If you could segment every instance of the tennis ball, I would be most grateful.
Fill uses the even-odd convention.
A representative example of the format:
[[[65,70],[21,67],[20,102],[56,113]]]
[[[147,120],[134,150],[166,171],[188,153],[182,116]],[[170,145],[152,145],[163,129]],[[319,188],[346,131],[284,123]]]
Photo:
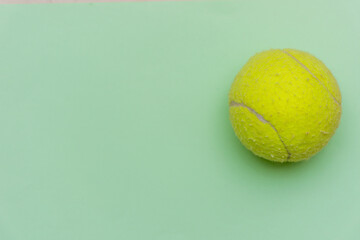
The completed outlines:
[[[295,162],[310,158],[321,150],[328,142],[335,132],[339,124],[341,115],[341,94],[335,78],[325,65],[319,60],[310,54],[302,51],[291,49],[263,51],[251,57],[235,78],[229,93],[230,118],[234,131],[244,146],[260,157],[277,162]]]

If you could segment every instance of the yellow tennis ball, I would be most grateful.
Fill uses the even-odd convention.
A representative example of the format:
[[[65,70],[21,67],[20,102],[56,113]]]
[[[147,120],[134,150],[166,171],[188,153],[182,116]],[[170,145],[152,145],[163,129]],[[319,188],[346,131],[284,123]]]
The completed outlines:
[[[255,154],[269,160],[279,162],[295,162],[310,158],[324,147],[333,135],[339,124],[341,115],[341,94],[335,78],[322,62],[310,54],[302,51],[292,49],[276,50],[263,51],[251,57],[235,78],[229,93],[230,119],[234,130],[237,136],[244,145]]]

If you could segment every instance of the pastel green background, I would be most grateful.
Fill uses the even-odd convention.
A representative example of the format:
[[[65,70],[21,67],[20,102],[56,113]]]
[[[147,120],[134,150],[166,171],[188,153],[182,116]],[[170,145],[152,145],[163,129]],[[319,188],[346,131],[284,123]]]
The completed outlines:
[[[359,92],[360,88],[360,18],[358,1],[264,1],[106,3],[102,4],[0,5],[0,240],[27,240],[124,239],[185,240],[284,239],[301,240],[306,239],[349,240],[360,239],[360,126]],[[258,52],[270,48],[294,48],[310,52],[325,62],[338,80],[343,95],[343,114],[340,127],[326,148],[311,160],[296,164],[276,164],[260,159],[244,148],[234,135],[229,121],[227,95],[234,77],[249,57]]]

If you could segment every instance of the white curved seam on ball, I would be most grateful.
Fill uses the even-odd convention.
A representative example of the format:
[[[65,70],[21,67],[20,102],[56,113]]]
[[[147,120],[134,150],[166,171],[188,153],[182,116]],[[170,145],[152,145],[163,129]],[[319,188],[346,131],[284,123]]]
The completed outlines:
[[[323,87],[331,96],[337,104],[341,106],[340,102],[339,102],[329,90],[324,84],[324,83],[317,78],[310,70],[309,68],[308,68],[294,56],[285,50],[283,49],[282,51],[287,55],[297,62],[300,66],[304,68],[307,72],[319,82]]]
[[[287,157],[286,161],[290,160],[291,154],[288,149],[279,133],[272,123],[271,123],[267,120],[260,114],[255,111],[255,110],[248,106],[243,103],[239,103],[235,101],[231,101],[229,105],[231,107],[244,107],[246,108],[252,113],[262,122],[271,126],[278,136],[284,147],[287,153]]]

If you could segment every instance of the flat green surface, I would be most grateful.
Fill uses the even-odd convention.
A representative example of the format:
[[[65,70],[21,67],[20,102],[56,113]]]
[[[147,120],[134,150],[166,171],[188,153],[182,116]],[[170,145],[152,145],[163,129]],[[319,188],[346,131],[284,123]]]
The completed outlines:
[[[300,1],[296,3],[265,1],[118,3],[98,4],[0,5],[0,240],[110,240],[114,239],[195,240],[311,239],[342,240],[360,239],[360,109],[359,104],[360,80],[360,5],[358,1]],[[234,135],[228,117],[227,94],[235,75],[251,55],[261,50],[287,47],[308,51],[324,61],[338,80],[343,96],[343,115],[339,129],[326,148],[311,160],[297,164],[274,164],[256,157],[244,148]]]

